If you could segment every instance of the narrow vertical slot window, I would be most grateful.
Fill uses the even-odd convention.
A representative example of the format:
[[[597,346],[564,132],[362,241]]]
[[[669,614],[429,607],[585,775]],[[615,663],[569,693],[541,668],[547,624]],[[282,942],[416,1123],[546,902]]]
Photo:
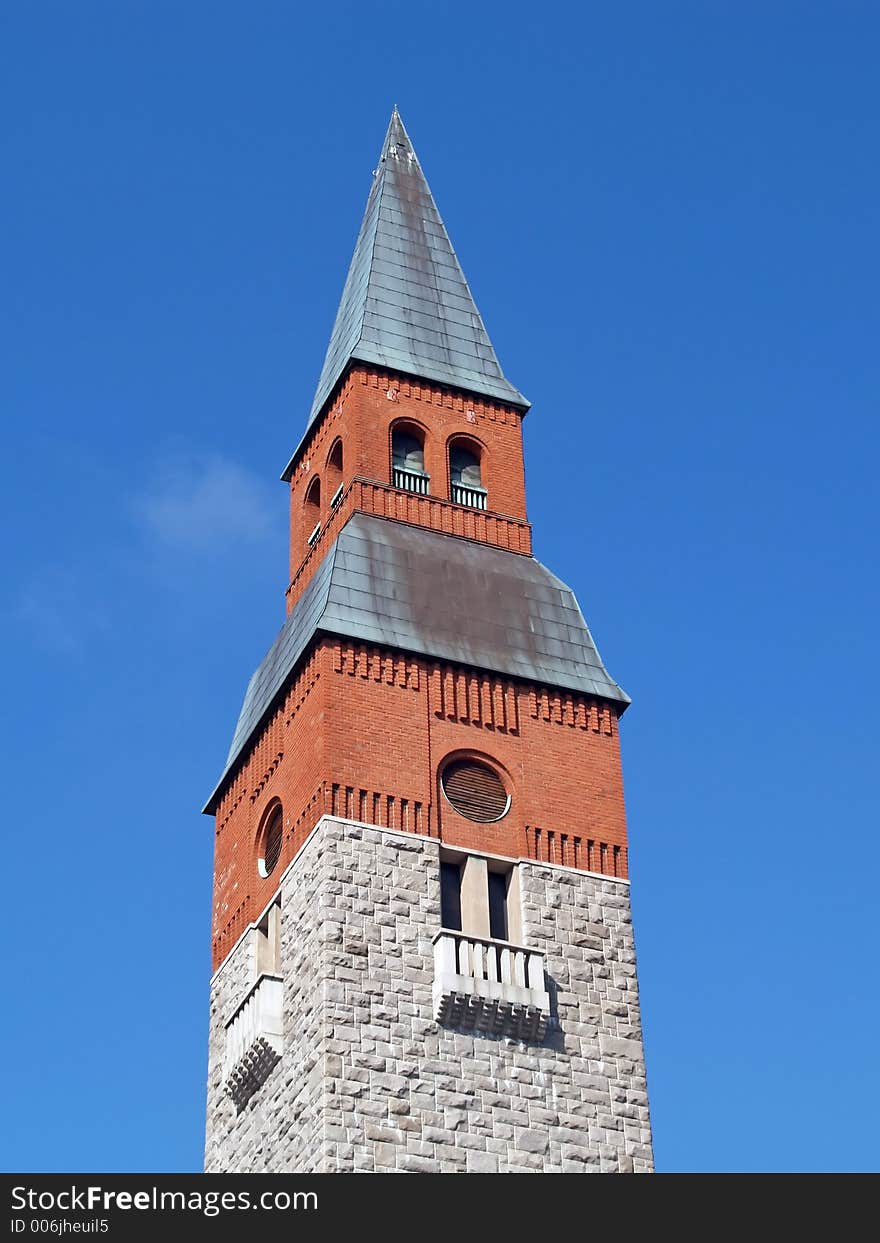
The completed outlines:
[[[494,872],[488,872],[488,879],[489,917],[490,935],[493,939],[508,940],[508,922],[507,899],[508,876],[504,873]]]
[[[456,863],[441,862],[440,867],[441,895],[441,926],[454,931],[461,931],[461,866]]]

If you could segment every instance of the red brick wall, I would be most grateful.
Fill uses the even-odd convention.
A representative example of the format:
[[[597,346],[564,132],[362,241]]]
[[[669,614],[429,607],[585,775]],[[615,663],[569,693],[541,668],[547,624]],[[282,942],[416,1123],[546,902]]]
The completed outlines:
[[[391,428],[399,421],[415,423],[425,435],[425,468],[430,477],[430,495],[448,501],[449,495],[448,444],[454,437],[467,437],[481,446],[483,485],[487,490],[487,510],[523,524],[527,523],[520,411],[500,403],[451,390],[357,363],[350,371],[324,417],[296,459],[290,482],[290,581],[297,580],[295,589],[288,592],[288,612],[303,589],[332,535],[324,531],[310,558],[308,540],[318,518],[326,525],[331,514],[330,501],[340,480],[350,481],[356,477],[391,483]],[[500,532],[485,534],[485,541],[528,553],[528,534],[514,545],[503,523]],[[429,516],[428,506],[414,507],[406,520],[444,530],[443,522]],[[343,468],[341,474],[327,466],[336,439],[342,440]],[[317,516],[306,499],[317,475],[320,480],[321,504]],[[304,572],[297,575],[305,560],[309,560]]]
[[[616,712],[613,707],[577,694],[561,693],[388,650],[330,638],[319,640],[276,712],[223,791],[217,808],[213,945],[216,966],[275,892],[278,878],[322,814],[329,813],[438,837],[449,844],[511,856],[529,856],[612,875],[627,875],[625,819]],[[438,789],[438,769],[446,757],[455,752],[486,756],[500,768],[512,798],[509,813],[496,824],[478,825],[458,815]],[[259,877],[256,864],[258,832],[269,806],[280,799],[284,812],[284,844],[277,869],[268,879]]]
[[[278,877],[321,813],[304,829],[312,798],[324,768],[324,738],[321,728],[325,698],[322,655],[318,650],[307,657],[277,710],[245,752],[215,809],[215,847],[212,940],[214,966],[219,965],[246,926],[265,907],[277,887]],[[279,864],[271,878],[260,878],[256,864],[256,837],[268,808],[276,798],[281,798],[284,814],[284,843]]]

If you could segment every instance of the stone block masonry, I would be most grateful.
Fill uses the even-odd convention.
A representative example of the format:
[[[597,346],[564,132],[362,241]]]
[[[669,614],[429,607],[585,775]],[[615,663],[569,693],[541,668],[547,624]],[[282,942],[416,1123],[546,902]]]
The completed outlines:
[[[541,1042],[531,1043],[442,1027],[433,1019],[433,940],[440,927],[439,841],[324,815],[281,879],[281,974],[284,991],[283,1054],[245,1104],[235,1103],[224,1082],[225,1026],[257,979],[257,929],[247,929],[212,979],[206,1153],[207,1172],[649,1172],[653,1166],[628,882],[527,859],[519,860],[523,944],[544,954],[553,1015]]]

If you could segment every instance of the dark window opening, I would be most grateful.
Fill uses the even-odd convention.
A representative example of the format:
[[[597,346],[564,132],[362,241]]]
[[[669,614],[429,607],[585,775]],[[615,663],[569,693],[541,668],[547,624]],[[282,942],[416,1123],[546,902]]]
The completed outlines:
[[[441,895],[441,927],[456,931],[461,931],[461,865],[454,863],[441,862],[440,867]]]
[[[495,872],[488,872],[488,885],[490,937],[501,940],[508,940],[507,888],[508,884],[507,874]]]
[[[486,492],[482,484],[480,458],[469,449],[459,445],[451,445],[449,452],[451,499],[456,503],[482,509],[486,509]]]
[[[320,512],[321,498],[320,479],[316,477],[311,484],[306,495],[306,504],[316,515]]]
[[[328,466],[334,470],[341,472],[343,469],[343,448],[341,439],[337,439],[332,448],[328,458]]]
[[[305,499],[306,525],[314,523],[307,536],[307,542],[310,547],[317,541],[321,530],[320,516],[321,506],[321,488],[320,479],[316,477],[309,486]]]
[[[392,481],[394,486],[419,494],[428,494],[429,476],[425,473],[424,450],[423,442],[410,432],[396,429],[392,434]]]

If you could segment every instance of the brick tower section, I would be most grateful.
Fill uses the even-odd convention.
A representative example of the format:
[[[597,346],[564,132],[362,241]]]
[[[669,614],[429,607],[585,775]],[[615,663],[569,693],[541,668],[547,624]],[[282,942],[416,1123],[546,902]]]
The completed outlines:
[[[353,366],[320,426],[308,437],[288,471],[290,478],[290,583],[287,593],[288,613],[301,595],[327,544],[328,533],[337,531],[355,508],[530,555],[531,531],[526,515],[521,413],[511,407],[374,368]],[[473,510],[450,502],[448,445],[457,441],[475,443],[492,480],[491,511]],[[413,429],[424,438],[424,471],[442,487],[437,494],[420,495],[391,487],[389,469],[394,428]],[[310,547],[308,539],[317,522],[322,522],[319,541]],[[329,505],[341,484],[344,493],[335,506]],[[306,500],[314,491],[321,498],[317,506]]]
[[[430,351],[398,370],[360,357],[368,347],[346,343],[338,373],[325,371],[310,426],[284,475],[290,490],[290,567],[284,630],[251,683],[225,771],[205,809],[216,817],[206,1171],[649,1172],[652,1154],[629,897],[627,845],[618,730],[628,699],[607,676],[569,589],[532,560],[521,445],[526,402],[502,377],[487,337],[472,347],[491,374],[473,387],[437,381]],[[395,112],[351,269],[356,277],[367,228],[371,282],[380,279],[383,214],[421,263],[423,248],[449,246],[442,223],[407,241],[394,179],[410,178],[436,213],[405,132]],[[351,313],[350,274],[328,360]],[[450,248],[431,256],[433,267],[458,265]],[[447,280],[435,297],[460,310]],[[450,377],[468,363],[447,355]]]

